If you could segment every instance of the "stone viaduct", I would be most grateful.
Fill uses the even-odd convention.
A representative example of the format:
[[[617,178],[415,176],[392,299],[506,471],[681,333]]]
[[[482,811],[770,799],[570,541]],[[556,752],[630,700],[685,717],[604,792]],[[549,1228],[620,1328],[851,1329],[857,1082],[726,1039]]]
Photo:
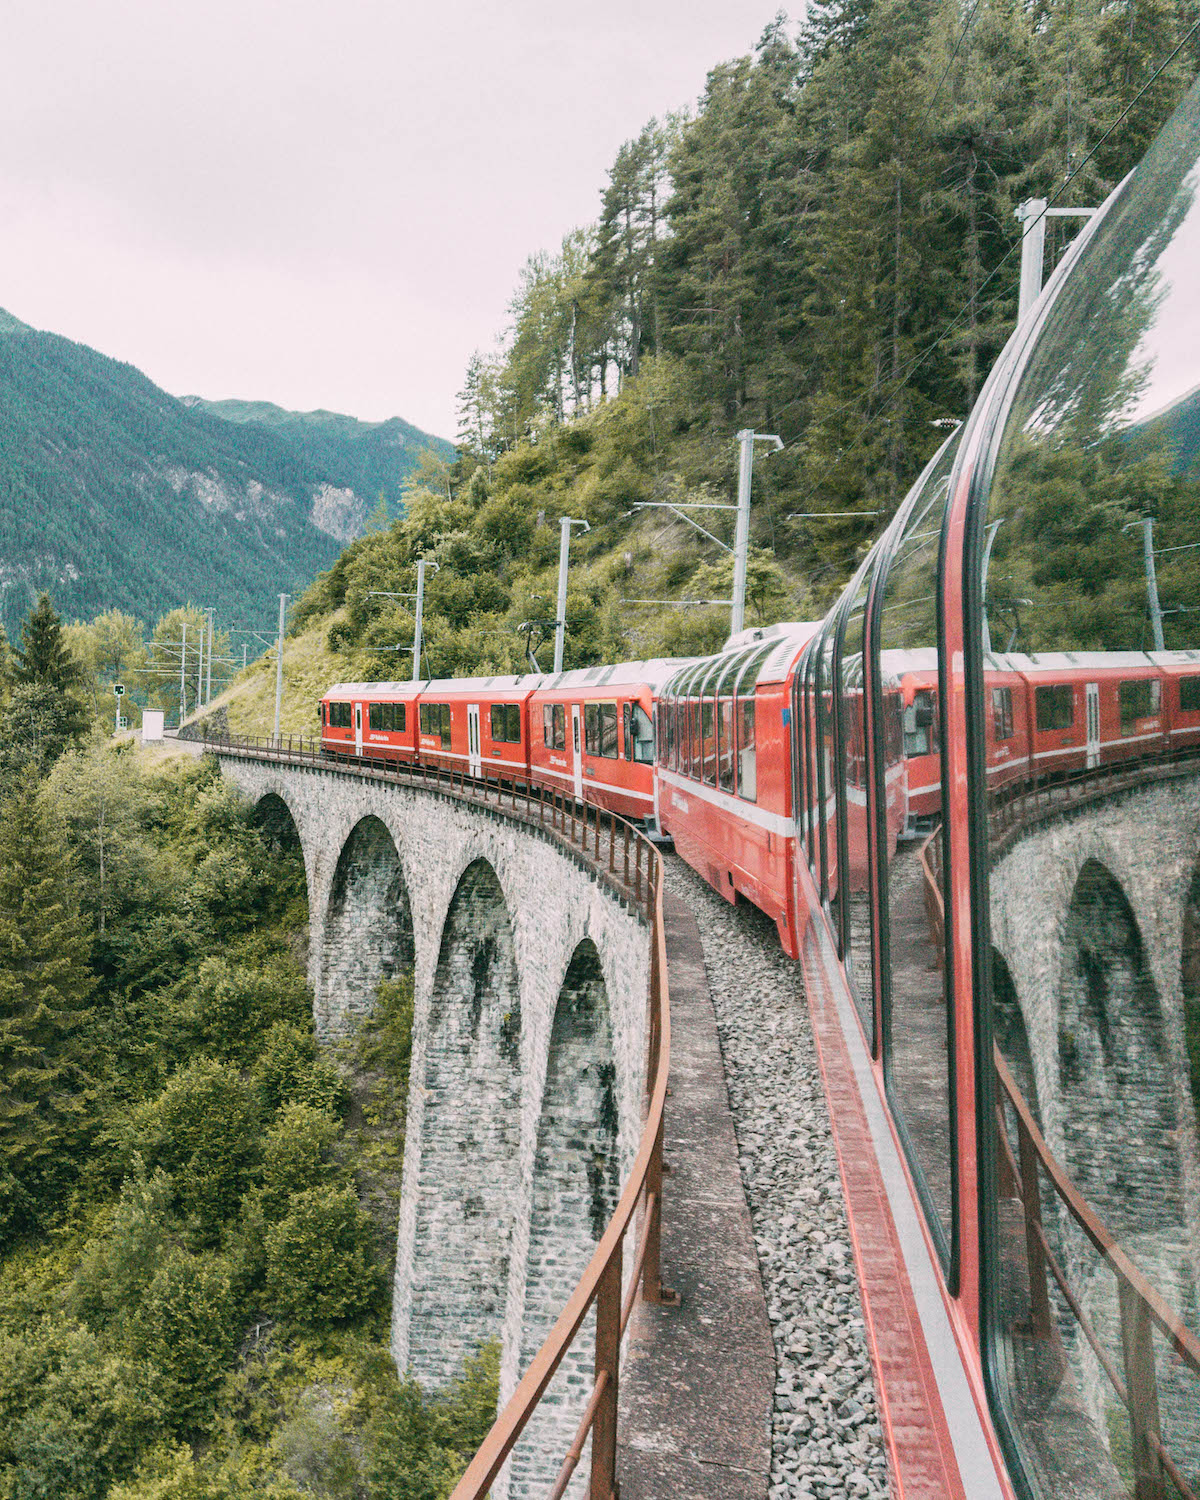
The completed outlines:
[[[1200,773],[1190,768],[1056,809],[1023,825],[993,857],[990,888],[996,1037],[1057,1158],[1109,1229],[1193,1330],[1200,1328],[1200,1158],[1193,1067],[1186,1042],[1189,1010],[1196,1026],[1200,992]],[[1115,1280],[1049,1196],[1042,1209],[1091,1318],[1119,1349]],[[1079,1339],[1073,1356],[1085,1398],[1102,1431],[1111,1393],[1095,1359]],[[1159,1370],[1164,1429],[1171,1430],[1173,1402],[1195,1399],[1164,1357]],[[1194,1425],[1183,1408],[1175,1442],[1194,1440]],[[1128,1177],[1113,1162],[1130,1161]]]
[[[277,825],[294,827],[303,853],[310,915],[309,967],[319,1036],[337,1039],[370,1010],[379,980],[407,970],[413,974],[415,1003],[411,1076],[393,1302],[392,1345],[397,1364],[433,1389],[447,1384],[484,1342],[497,1338],[501,1348],[501,1407],[567,1300],[589,1260],[631,1166],[641,1129],[646,1045],[650,932],[644,918],[563,845],[505,812],[419,788],[312,766],[287,765],[221,754],[222,771]],[[567,1357],[493,1493],[497,1500],[546,1492],[558,1469],[590,1387],[591,1339],[584,1337]]]

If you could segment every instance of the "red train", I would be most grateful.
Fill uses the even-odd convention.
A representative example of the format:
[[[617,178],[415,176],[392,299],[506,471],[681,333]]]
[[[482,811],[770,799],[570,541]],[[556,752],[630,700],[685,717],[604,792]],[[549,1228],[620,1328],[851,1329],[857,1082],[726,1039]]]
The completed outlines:
[[[771,627],[701,661],[637,663],[544,677],[335,687],[321,704],[324,749],[491,771],[591,800],[661,831],[725,898],[759,906],[803,968],[841,1169],[895,1495],[1023,1500],[1156,1500],[1200,1494],[1200,1062],[1188,1057],[1200,1032],[1200,822],[1182,796],[1170,831],[1144,826],[1130,787],[1200,774],[1200,632],[1187,632],[1200,592],[1186,559],[1200,559],[1200,87],[1195,88],[1134,172],[1086,226],[1004,351],[967,422],[935,455],[838,603],[821,624]],[[1083,778],[1089,807],[1108,817],[1043,859],[1006,864],[1023,791],[1045,788],[1040,815],[1084,806],[1055,788]],[[1156,508],[1178,598],[1161,607],[1137,537],[1135,497]],[[1061,584],[1085,551],[1090,572],[1074,596]],[[1171,649],[1145,651],[1147,630],[1167,620]],[[1016,650],[991,651],[991,628],[1002,620]]]
[[[322,747],[326,753],[426,764],[541,786],[561,795],[589,801],[657,833],[657,813],[653,718],[655,695],[680,662],[659,659],[611,666],[599,666],[550,675],[434,680],[421,682],[340,684],[330,689],[320,705]]]

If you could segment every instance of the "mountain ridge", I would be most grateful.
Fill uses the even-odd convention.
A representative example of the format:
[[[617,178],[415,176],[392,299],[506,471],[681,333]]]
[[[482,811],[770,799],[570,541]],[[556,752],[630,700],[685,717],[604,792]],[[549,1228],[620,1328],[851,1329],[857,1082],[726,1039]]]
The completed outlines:
[[[0,620],[12,634],[42,588],[50,592],[60,613],[85,618],[115,607],[149,620],[188,600],[213,604],[225,616],[266,615],[277,592],[297,593],[336,558],[343,544],[362,534],[381,495],[396,507],[425,447],[449,455],[453,447],[397,418],[371,425],[336,413],[294,414],[267,402],[230,402],[231,414],[222,416],[217,403],[171,396],[136,368],[87,346],[34,328],[0,308]]]

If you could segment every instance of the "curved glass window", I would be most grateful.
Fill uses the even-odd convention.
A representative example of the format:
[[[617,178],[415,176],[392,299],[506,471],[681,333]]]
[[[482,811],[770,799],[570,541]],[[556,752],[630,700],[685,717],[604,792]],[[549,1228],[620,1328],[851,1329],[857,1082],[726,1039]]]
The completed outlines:
[[[883,1049],[885,1076],[894,1113],[943,1263],[950,1271],[953,1233],[953,1025],[944,985],[946,950],[942,872],[941,757],[934,751],[902,762],[897,776],[885,764],[875,790],[881,801],[879,860],[886,972]],[[881,719],[901,722],[922,691],[936,703],[939,685],[939,548],[958,436],[951,438],[914,488],[885,577],[877,610],[881,684]]]
[[[998,1110],[984,1293],[999,1413],[1030,1487],[1039,1497],[1176,1495],[1168,1463],[1194,1491],[1200,1488],[1200,1163],[1196,1129],[1200,1098],[1200,929],[1194,917],[1200,884],[1200,766],[1192,760],[1176,682],[1194,669],[1200,628],[1200,89],[1195,89],[1094,226],[997,403],[996,437],[972,496],[973,541],[981,565],[969,585],[978,628],[969,668],[974,793],[984,811],[976,822],[977,924],[992,940],[978,959],[982,1034],[995,1039]],[[1078,1200],[1092,1216],[1085,1232]]]
[[[718,784],[723,791],[732,792],[734,788],[734,768],[735,760],[733,686],[743,658],[739,656],[731,659],[718,679],[716,687],[717,703],[717,732]]]
[[[819,636],[808,646],[805,657],[803,691],[805,710],[804,714],[806,775],[805,832],[809,867],[815,879],[819,877],[819,861],[817,849],[817,813],[819,790],[817,783],[816,758],[816,669],[819,641]]]
[[[767,645],[743,660],[734,686],[737,771],[737,792],[742,798],[752,802],[757,800],[757,756],[755,688],[763,665],[773,648]]]
[[[839,780],[842,791],[839,912],[843,929],[844,956],[852,983],[852,988],[869,1041],[874,1046],[874,972],[870,889],[870,825],[868,787],[869,756],[865,663],[865,615],[872,574],[865,568],[854,582],[842,624],[837,683],[839,699]]]

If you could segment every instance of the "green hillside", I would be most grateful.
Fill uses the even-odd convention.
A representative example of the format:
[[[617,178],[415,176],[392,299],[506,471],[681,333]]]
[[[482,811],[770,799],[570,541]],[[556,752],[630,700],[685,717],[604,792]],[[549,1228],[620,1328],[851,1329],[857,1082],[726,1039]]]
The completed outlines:
[[[412,470],[424,437],[406,424],[363,424],[326,414],[314,425],[283,412],[273,421],[232,421],[163,392],[134,367],[0,313],[0,621],[12,633],[41,589],[49,590],[63,616],[85,618],[115,607],[149,621],[189,599],[215,605],[225,618],[269,618],[278,591],[298,592],[338,555],[340,544],[362,532],[381,492],[397,494],[400,478],[381,483],[389,451],[396,476]]]

